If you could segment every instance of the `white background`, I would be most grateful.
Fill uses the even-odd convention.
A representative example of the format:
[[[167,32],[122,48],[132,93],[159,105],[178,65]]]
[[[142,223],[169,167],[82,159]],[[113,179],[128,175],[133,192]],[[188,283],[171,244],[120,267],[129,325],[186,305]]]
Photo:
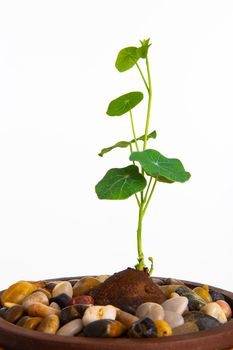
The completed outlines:
[[[191,180],[184,184],[159,184],[145,219],[143,244],[146,256],[153,255],[155,260],[155,275],[181,278],[210,284],[233,290],[232,267],[232,245],[233,223],[232,219],[233,175],[232,155],[233,145],[232,128],[233,104],[233,2],[225,0],[143,0],[23,1],[0,0],[0,245],[0,289],[20,279],[40,279],[54,277],[112,273],[136,264],[136,237],[137,209],[134,198],[124,201],[99,201],[93,188],[109,168],[129,165],[128,150],[115,151],[101,158],[97,155],[100,149],[118,141],[132,138],[128,116],[112,118],[106,116],[105,112],[109,102],[123,93],[144,88],[136,68],[121,74],[114,67],[115,57],[122,47],[139,45],[139,39],[150,37],[153,44],[150,50],[151,69],[154,88],[154,96],[150,130],[157,129],[158,139],[149,143],[167,157],[178,157],[192,174]],[[134,110],[137,135],[144,133],[143,124],[146,102]]]

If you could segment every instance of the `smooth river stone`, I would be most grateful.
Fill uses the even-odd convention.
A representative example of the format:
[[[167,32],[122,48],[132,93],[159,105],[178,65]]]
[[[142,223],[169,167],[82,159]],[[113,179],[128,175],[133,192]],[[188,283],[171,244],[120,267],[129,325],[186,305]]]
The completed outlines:
[[[125,333],[126,331],[126,327],[118,321],[117,320],[107,319],[101,319],[88,324],[84,329],[84,334],[88,337],[109,338],[114,338],[119,337]]]
[[[140,318],[148,317],[149,318],[152,320],[160,320],[164,319],[164,310],[162,306],[156,303],[148,302],[141,304],[136,310],[136,316]]]
[[[116,312],[117,312],[115,307],[111,305],[107,305],[105,306],[91,306],[87,308],[82,319],[84,326],[87,326],[88,324],[97,320],[106,319],[115,320],[116,318]]]
[[[170,326],[166,321],[162,320],[155,320],[154,323],[157,333],[158,338],[159,337],[170,336],[172,335],[172,330]]]
[[[88,295],[82,295],[74,297],[69,301],[68,305],[83,304],[94,304],[94,300],[93,297],[92,297]]]
[[[196,287],[192,290],[204,300],[208,303],[212,302],[212,298],[208,291],[208,287],[206,288],[200,287]]]
[[[117,312],[116,316],[116,320],[117,320],[123,324],[128,329],[130,329],[133,323],[139,320],[139,318],[131,314],[121,310],[122,309],[118,309]]]
[[[178,296],[179,297],[174,297],[165,301],[161,306],[162,306],[164,310],[171,311],[178,313],[181,315],[182,315],[187,308],[188,304],[188,300],[186,297]]]
[[[217,319],[202,312],[198,311],[191,311],[184,315],[185,324],[187,322],[195,322],[200,330],[208,330],[216,327],[222,324],[217,320]]]
[[[85,278],[81,278],[78,282],[77,281],[73,287],[73,295],[74,297],[88,294],[92,289],[96,287],[101,283],[97,278],[91,277],[83,277]]]
[[[90,305],[75,304],[77,305],[74,305],[66,307],[63,309],[61,311],[60,319],[62,324],[66,324],[67,323],[74,319],[81,318],[83,317],[84,313],[89,306]]]
[[[24,299],[33,292],[36,288],[36,286],[29,282],[25,281],[20,281],[22,282],[18,282],[12,285],[5,291],[3,293],[1,296],[1,302],[4,307],[5,305],[5,303],[10,302],[10,303],[21,304]]]
[[[169,311],[165,310],[164,315],[164,320],[169,324],[171,328],[174,328],[180,326],[184,324],[184,318],[178,313],[171,311]]]
[[[51,298],[50,301],[50,302],[54,302],[58,304],[61,308],[63,308],[69,305],[69,303],[72,298],[66,294],[64,293],[60,293],[62,294],[56,295],[56,296]]]
[[[52,302],[48,305],[51,307],[56,309],[57,310],[61,310],[60,306],[55,302]]]
[[[27,329],[36,330],[41,322],[42,320],[42,318],[40,317],[30,317],[26,319],[25,319],[22,325],[22,327]]]
[[[29,306],[28,311],[28,315],[34,317],[45,317],[49,315],[56,314],[56,315],[60,315],[60,310],[56,310],[56,309],[45,305],[40,303],[36,303],[34,304]]]
[[[58,335],[67,336],[74,336],[81,332],[83,328],[83,324],[81,319],[74,319],[63,326],[58,330],[56,334]]]
[[[59,283],[53,288],[52,292],[52,296],[53,298],[59,295],[64,293],[65,294],[71,298],[73,297],[73,288],[70,282],[68,281],[64,281]]]
[[[41,322],[37,330],[43,333],[50,334],[56,334],[56,333],[59,328],[60,323],[59,318],[57,315],[53,314],[54,315],[49,315],[44,318]]]
[[[24,299],[22,303],[23,308],[26,310],[30,307],[29,306],[37,302],[41,303],[45,305],[49,305],[49,301],[47,296],[42,292],[40,291],[36,291]]]
[[[174,284],[175,285],[165,285],[159,286],[160,289],[166,296],[168,298],[170,297],[171,293],[176,292],[176,290],[180,287],[182,287],[182,285],[178,285]]]
[[[152,338],[157,337],[157,331],[154,323],[150,318],[146,317],[146,318],[136,321],[129,330],[128,332],[128,336],[131,338]]]
[[[4,319],[11,323],[15,323],[23,316],[24,312],[24,308],[20,305],[16,305],[6,311],[4,317]]]
[[[216,302],[213,302],[209,303],[201,309],[201,311],[208,315],[213,317],[217,319],[219,322],[223,324],[227,322],[227,318],[223,310],[220,305]]]
[[[212,300],[212,301],[223,300],[225,300],[225,296],[222,294],[214,290],[210,289],[209,292],[210,296],[211,294]]]
[[[206,305],[206,301],[204,300],[194,292],[193,291],[193,290],[186,286],[181,286],[176,289],[176,293],[177,293],[181,296],[187,297],[189,301],[188,304],[189,309],[192,310],[199,310],[204,306]]]
[[[175,328],[173,328],[173,335],[182,335],[186,334],[195,333],[199,331],[199,329],[196,323],[194,322],[187,322],[182,325]]]
[[[220,304],[220,306],[224,312],[228,320],[229,319],[232,317],[232,311],[230,305],[224,300],[217,300],[216,302],[219,306]]]

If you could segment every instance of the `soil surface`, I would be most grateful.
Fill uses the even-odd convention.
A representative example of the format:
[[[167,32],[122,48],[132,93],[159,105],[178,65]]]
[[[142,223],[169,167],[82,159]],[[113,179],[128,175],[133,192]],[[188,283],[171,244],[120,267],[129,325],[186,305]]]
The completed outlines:
[[[155,302],[159,304],[163,303],[167,299],[166,297],[159,288],[152,280],[147,272],[143,270],[143,271],[136,270],[131,268],[127,268],[127,269],[114,274],[105,281],[98,286],[90,293],[94,298],[95,304],[100,305],[106,305],[110,304],[120,308],[123,308],[127,306],[133,307],[135,308],[141,304],[147,302]]]

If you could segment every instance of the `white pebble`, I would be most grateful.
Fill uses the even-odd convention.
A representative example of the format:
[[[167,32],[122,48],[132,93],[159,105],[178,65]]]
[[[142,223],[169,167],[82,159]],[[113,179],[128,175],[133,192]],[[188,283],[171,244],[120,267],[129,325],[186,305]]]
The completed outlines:
[[[164,318],[164,310],[161,305],[151,302],[147,302],[142,304],[136,309],[136,316],[140,318],[148,317],[154,321],[155,320],[163,320]]]
[[[108,319],[115,320],[116,318],[116,314],[117,310],[114,306],[110,305],[106,305],[108,306],[91,306],[87,308],[82,319],[83,325],[85,326],[94,321],[104,319]]]
[[[169,311],[165,310],[164,315],[164,320],[169,324],[171,328],[174,328],[180,326],[184,324],[184,318],[178,313],[171,311]]]
[[[187,308],[188,304],[188,298],[181,296],[177,296],[179,297],[174,297],[170,299],[166,300],[163,304],[160,305],[164,308],[164,310],[176,312],[181,315],[182,315]]]

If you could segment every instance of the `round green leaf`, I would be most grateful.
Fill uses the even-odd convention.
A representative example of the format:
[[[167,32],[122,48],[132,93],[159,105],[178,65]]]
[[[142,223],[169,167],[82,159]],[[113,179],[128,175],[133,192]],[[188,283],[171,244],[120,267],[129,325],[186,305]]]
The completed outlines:
[[[118,168],[110,169],[100,181],[95,188],[96,193],[99,199],[112,199],[116,200],[127,199],[132,195],[144,189],[146,185],[146,181],[143,175],[139,173],[138,167],[134,165],[131,165],[124,168]]]
[[[128,47],[123,49],[118,53],[118,55],[115,63],[115,67],[119,70],[117,71],[123,72],[130,69],[131,68],[135,65],[139,58],[138,53],[138,48],[136,47]]]
[[[110,116],[120,116],[130,111],[131,110],[138,104],[142,101],[143,97],[143,93],[141,92],[135,91],[137,92],[131,92],[123,95],[111,101],[109,105],[106,113]]]
[[[133,152],[130,157],[130,160],[134,161],[138,161],[147,174],[156,178],[161,182],[180,182],[182,183],[190,179],[191,174],[188,172],[186,172],[180,160],[176,159],[171,159],[167,158],[157,151],[155,150],[150,149],[140,152]]]

